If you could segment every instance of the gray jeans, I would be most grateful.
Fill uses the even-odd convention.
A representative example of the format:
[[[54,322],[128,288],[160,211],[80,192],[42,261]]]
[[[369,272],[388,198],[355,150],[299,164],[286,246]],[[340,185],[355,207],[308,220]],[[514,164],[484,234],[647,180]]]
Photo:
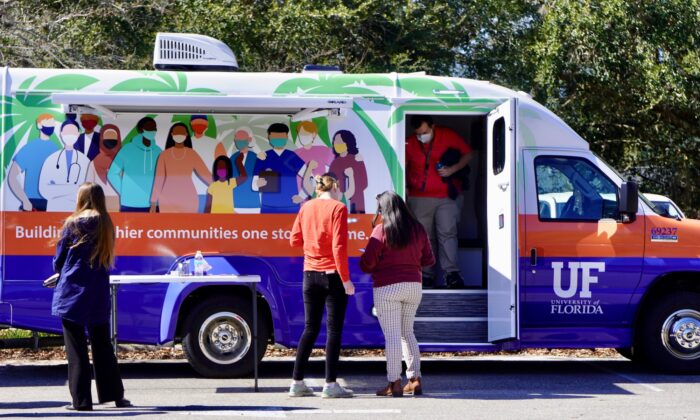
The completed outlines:
[[[449,198],[409,197],[407,202],[410,209],[425,229],[430,239],[432,250],[438,258],[441,269],[446,273],[460,271],[457,263],[458,251],[458,235],[457,226],[460,216],[459,208],[456,201]],[[423,273],[428,276],[435,277],[434,267],[423,268]]]

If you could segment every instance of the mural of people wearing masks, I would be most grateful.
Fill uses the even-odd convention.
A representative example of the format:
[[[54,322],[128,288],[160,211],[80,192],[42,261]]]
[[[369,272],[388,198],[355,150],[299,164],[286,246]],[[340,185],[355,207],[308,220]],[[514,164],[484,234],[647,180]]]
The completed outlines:
[[[176,122],[169,130],[164,151],[159,155],[153,189],[150,200],[151,204],[150,211],[155,212],[158,207],[160,212],[197,213],[199,209],[199,201],[197,192],[192,179],[194,173],[207,187],[211,182],[212,174],[198,154],[192,148],[192,142],[185,124]]]
[[[107,177],[109,169],[116,155],[121,150],[121,136],[119,128],[115,125],[111,124],[106,124],[102,128],[97,138],[99,142],[99,152],[94,158],[89,166],[86,178],[86,182],[91,182],[101,186],[104,193],[107,210],[111,212],[115,212],[119,210],[119,197],[116,191],[108,181]]]
[[[99,132],[94,130],[99,122],[99,116],[92,114],[80,114],[80,123],[84,129],[84,133],[80,134],[74,148],[83,153],[92,161],[100,152],[99,137]]]
[[[215,159],[219,156],[227,156],[226,150],[222,143],[211,137],[205,134],[209,127],[209,121],[207,115],[192,115],[190,118],[190,126],[192,134],[192,148],[200,157],[207,168],[212,168]],[[208,183],[203,182],[199,179],[193,179],[199,198],[199,206],[198,211],[203,212],[207,197],[207,193]]]
[[[368,179],[365,165],[359,154],[356,138],[349,130],[338,130],[333,137],[333,150],[336,157],[331,164],[329,172],[334,174],[338,178],[340,185],[340,189],[344,196],[344,200],[351,213],[365,213],[365,203],[364,192],[368,186]]]
[[[60,149],[50,138],[55,129],[56,121],[51,114],[46,113],[38,116],[36,120],[36,125],[40,132],[39,137],[28,141],[14,156],[8,171],[8,187],[21,203],[20,211],[46,211],[47,201],[39,192],[39,180],[43,164],[51,154]],[[20,183],[19,175],[24,172],[24,184]]]
[[[244,182],[240,182],[233,192],[236,213],[251,214],[260,213],[260,194],[257,190],[253,190],[252,176],[248,176]],[[243,165],[248,175],[253,174],[257,160],[257,156],[253,151],[253,137],[250,129],[244,127],[237,130],[234,135],[234,145],[238,150],[229,158],[233,162],[237,162],[239,156],[243,155]],[[237,167],[233,166],[233,176],[237,177],[241,175]]]
[[[311,121],[302,121],[297,126],[297,140],[300,147],[295,150],[295,153],[311,168],[311,172],[310,176],[320,176],[327,172],[334,157],[332,150],[328,146],[316,144],[318,137],[318,128],[316,124]],[[315,193],[313,188],[309,189],[301,178],[297,181],[301,190],[302,184],[306,193],[311,196]]]
[[[239,154],[235,162],[239,176],[234,177],[231,160],[226,156],[221,156],[217,157],[213,165],[213,181],[208,188],[208,196],[205,213],[220,214],[225,213],[230,214],[235,212],[235,205],[234,192],[237,187],[247,180],[247,174],[243,162],[244,156]]]
[[[289,127],[282,123],[274,123],[267,129],[268,139],[272,149],[260,154],[253,173],[253,188],[261,192],[261,213],[298,213],[300,204],[308,195],[299,189],[297,179],[300,175],[304,180],[309,178],[310,169],[298,155],[284,148],[288,141]]]
[[[76,121],[70,119],[63,122],[60,129],[60,138],[64,147],[50,155],[43,164],[39,180],[39,188],[40,194],[47,199],[47,211],[74,211],[76,204],[77,192],[80,186],[85,180],[90,161],[82,152],[75,150],[74,146],[78,138],[80,127]]]
[[[150,208],[150,200],[157,162],[162,149],[155,144],[155,139],[157,127],[155,120],[150,117],[143,117],[137,124],[138,134],[127,144],[123,145],[120,151],[116,155],[108,172],[108,179],[120,197],[120,212],[148,212]]]

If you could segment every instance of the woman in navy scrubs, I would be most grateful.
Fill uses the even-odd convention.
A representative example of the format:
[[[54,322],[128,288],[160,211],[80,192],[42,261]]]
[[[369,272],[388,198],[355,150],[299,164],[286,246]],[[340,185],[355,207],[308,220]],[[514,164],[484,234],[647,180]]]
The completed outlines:
[[[104,192],[99,185],[92,183],[83,183],[78,190],[76,210],[65,221],[53,261],[54,271],[60,274],[60,279],[54,291],[52,306],[52,314],[61,318],[68,363],[68,381],[73,405],[66,406],[68,410],[92,411],[91,373],[87,341],[88,336],[91,345],[99,403],[114,401],[117,407],[128,407],[132,404],[124,398],[124,390],[115,355],[110,342],[109,327],[110,310],[109,273],[114,261],[114,227],[106,209]]]

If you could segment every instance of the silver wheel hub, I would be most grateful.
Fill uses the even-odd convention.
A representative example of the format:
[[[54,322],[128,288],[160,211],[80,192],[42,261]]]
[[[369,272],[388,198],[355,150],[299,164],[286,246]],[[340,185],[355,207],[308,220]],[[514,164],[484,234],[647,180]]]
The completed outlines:
[[[686,360],[690,360],[700,358],[700,312],[693,310],[686,309],[677,311],[670,315],[663,324],[662,331],[662,339],[664,347],[673,355],[678,358]]]
[[[199,329],[198,340],[200,349],[207,359],[218,364],[232,364],[242,359],[247,353],[250,348],[252,341],[252,335],[249,327],[246,321],[238,315],[232,312],[219,312],[213,314],[204,321]]]

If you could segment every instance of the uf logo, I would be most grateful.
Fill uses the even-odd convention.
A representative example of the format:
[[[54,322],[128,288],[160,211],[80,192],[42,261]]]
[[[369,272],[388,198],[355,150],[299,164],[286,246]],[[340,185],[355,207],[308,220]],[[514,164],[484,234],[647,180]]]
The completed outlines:
[[[554,273],[554,280],[553,285],[555,294],[559,297],[564,299],[573,297],[578,290],[579,269],[582,271],[581,282],[580,298],[591,298],[590,283],[598,283],[598,277],[591,275],[591,270],[596,270],[599,272],[605,272],[605,262],[569,262],[568,266],[570,273],[570,279],[568,289],[564,290],[562,287],[562,277],[561,273],[565,262],[552,262],[552,266]]]

